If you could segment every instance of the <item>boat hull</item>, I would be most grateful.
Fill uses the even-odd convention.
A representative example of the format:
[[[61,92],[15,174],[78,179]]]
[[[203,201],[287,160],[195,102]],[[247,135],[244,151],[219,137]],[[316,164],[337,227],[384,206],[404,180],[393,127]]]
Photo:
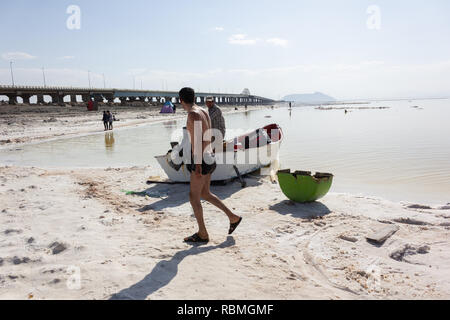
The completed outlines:
[[[216,160],[217,166],[211,177],[211,181],[224,181],[236,178],[238,177],[235,168],[236,167],[240,175],[249,174],[269,165],[279,158],[279,150],[283,137],[282,129],[277,125],[273,124],[260,129],[268,131],[275,128],[279,129],[277,137],[272,137],[271,143],[252,148],[238,148],[234,150],[236,151],[216,153]],[[157,156],[155,158],[170,180],[174,182],[190,182],[190,173],[184,163],[178,168],[171,167],[171,155],[170,152],[165,155]],[[228,148],[234,141],[239,141],[241,146],[245,144],[245,137],[250,134],[254,133],[254,130],[250,133],[225,142],[224,147],[228,144]]]
[[[211,181],[222,181],[237,178],[237,174],[234,168],[235,165],[241,175],[249,174],[269,165],[274,161],[278,159],[279,142],[261,147],[257,149],[240,150],[232,153],[222,153],[216,154],[217,166],[211,177]],[[170,166],[170,154],[155,157],[158,163],[171,181],[178,182],[190,182],[190,173],[187,169],[185,164],[182,164],[178,171]],[[246,159],[256,159],[256,161],[250,161],[246,164]]]

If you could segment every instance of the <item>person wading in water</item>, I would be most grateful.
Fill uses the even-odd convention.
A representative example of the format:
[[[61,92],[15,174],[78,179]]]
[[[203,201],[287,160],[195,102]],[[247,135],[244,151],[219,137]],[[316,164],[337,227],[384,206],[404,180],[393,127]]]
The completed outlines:
[[[209,242],[209,236],[204,222],[203,209],[201,203],[202,198],[223,211],[228,216],[230,223],[229,234],[233,233],[243,218],[236,215],[228,209],[222,201],[210,191],[211,176],[216,168],[215,160],[211,144],[211,139],[206,140],[205,137],[211,129],[211,120],[207,111],[201,108],[194,103],[195,99],[195,91],[191,88],[182,88],[179,93],[180,102],[184,109],[188,112],[187,129],[189,133],[191,144],[191,163],[186,166],[190,173],[190,202],[199,227],[199,231],[193,235],[184,239],[185,242],[201,243],[205,243]],[[202,143],[195,143],[198,141]]]

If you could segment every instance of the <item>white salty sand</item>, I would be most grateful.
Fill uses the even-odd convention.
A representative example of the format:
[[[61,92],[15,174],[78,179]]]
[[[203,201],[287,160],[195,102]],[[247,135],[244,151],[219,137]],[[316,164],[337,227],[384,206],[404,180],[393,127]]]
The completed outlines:
[[[145,185],[148,176],[162,176],[161,169],[148,167],[93,169],[50,169],[3,166],[0,170],[0,299],[450,299],[450,204],[434,207],[391,202],[374,197],[332,193],[313,204],[295,204],[287,200],[278,187],[266,178],[255,176],[247,177],[248,188],[242,189],[237,181],[225,186],[213,186],[212,190],[231,208],[245,219],[232,236],[227,236],[228,224],[226,215],[205,202],[205,217],[211,240],[207,245],[196,247],[183,243],[181,239],[196,232],[196,225],[188,200],[189,187],[185,185]],[[0,128],[6,145],[55,138],[43,121],[49,115],[25,112],[13,116],[10,120],[27,119],[25,124],[7,124],[8,113],[3,113]],[[75,121],[70,122],[69,132],[76,134],[91,130],[94,123],[99,130],[98,115],[82,116],[80,111]],[[382,245],[375,245],[366,241],[365,237],[388,224],[398,225],[399,230]],[[135,119],[143,111],[129,110],[118,114],[124,121],[115,125],[134,125],[141,120],[150,121],[157,118]],[[58,109],[54,132],[64,132],[67,118]],[[143,192],[136,195],[127,195],[122,190]]]
[[[157,170],[151,168],[48,170],[35,168],[1,167],[0,172],[0,299],[304,299],[448,299],[450,295],[449,208],[411,209],[404,205],[373,198],[331,193],[320,202],[301,205],[287,201],[277,185],[264,178],[248,177],[248,187],[242,190],[238,182],[225,186],[214,186],[213,191],[245,219],[232,236],[227,236],[228,222],[225,215],[209,204],[205,204],[205,216],[211,239],[208,245],[193,247],[182,242],[183,237],[193,234],[196,225],[188,201],[188,185],[145,185],[145,178],[157,174]],[[371,245],[364,237],[387,223],[395,223],[401,228],[381,246]],[[80,270],[80,288],[72,281],[74,271]],[[127,195],[120,190],[146,191],[146,195]],[[356,242],[340,239],[341,235],[349,237]]]

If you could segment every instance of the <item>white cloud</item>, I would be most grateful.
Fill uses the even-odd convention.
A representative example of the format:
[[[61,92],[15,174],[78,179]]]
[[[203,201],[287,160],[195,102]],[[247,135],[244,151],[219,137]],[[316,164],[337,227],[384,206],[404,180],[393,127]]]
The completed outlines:
[[[235,45],[255,45],[258,40],[259,39],[248,39],[246,34],[233,34],[228,40],[229,43]]]
[[[8,52],[10,53],[6,53],[2,54],[2,58],[6,60],[28,60],[35,59],[36,57],[24,52]]]
[[[222,27],[215,27],[214,30],[219,32],[223,32],[225,29]]]
[[[266,42],[269,44],[276,46],[286,47],[288,44],[288,40],[279,38],[271,38],[266,40]]]

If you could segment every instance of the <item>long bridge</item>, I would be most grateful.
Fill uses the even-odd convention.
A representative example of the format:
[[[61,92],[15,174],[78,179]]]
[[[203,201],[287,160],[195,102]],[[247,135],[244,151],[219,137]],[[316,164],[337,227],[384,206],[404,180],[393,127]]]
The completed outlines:
[[[0,96],[7,96],[9,100],[9,104],[14,105],[18,103],[18,96],[22,99],[24,104],[30,104],[30,99],[36,95],[36,104],[44,104],[44,96],[50,97],[52,103],[60,105],[65,105],[64,99],[70,96],[70,103],[77,103],[77,96],[81,96],[81,100],[86,103],[90,100],[101,102],[105,102],[109,104],[114,104],[116,99],[119,99],[121,104],[124,104],[137,101],[151,103],[155,102],[160,103],[168,101],[179,103],[178,92],[172,91],[163,91],[124,89],[101,89],[87,88],[65,87],[45,87],[23,86],[0,86]],[[206,96],[213,96],[217,103],[242,105],[245,104],[263,104],[275,102],[274,100],[258,96],[246,94],[208,93],[198,92],[196,95],[197,103],[204,104]]]

